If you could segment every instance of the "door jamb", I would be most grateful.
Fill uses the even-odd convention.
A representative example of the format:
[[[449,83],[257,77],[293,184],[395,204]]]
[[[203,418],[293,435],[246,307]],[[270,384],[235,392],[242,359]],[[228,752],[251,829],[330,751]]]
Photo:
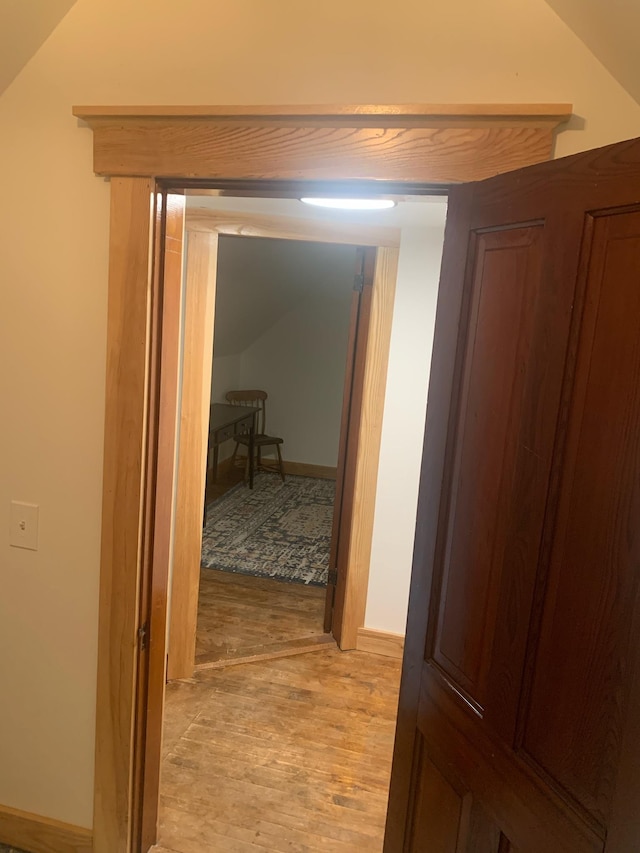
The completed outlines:
[[[359,410],[364,416],[363,427],[352,435],[352,452],[356,454],[349,499],[355,510],[347,525],[345,550],[336,599],[336,615],[331,630],[342,650],[356,648],[358,630],[364,623],[382,417],[396,280],[399,233],[395,230],[364,225],[341,229],[311,220],[295,224],[287,217],[219,213],[188,209],[185,217],[187,274],[184,286],[190,290],[186,295],[186,323],[190,325],[189,339],[204,344],[192,353],[184,347],[184,376],[192,378],[197,367],[193,362],[208,358],[209,344],[213,334],[214,308],[192,321],[189,317],[191,300],[198,298],[201,289],[216,291],[210,280],[216,269],[200,262],[202,254],[210,254],[207,237],[213,240],[225,233],[255,237],[350,244],[352,239],[371,247],[381,240],[385,245],[377,247],[370,312],[373,318],[361,329],[366,335],[358,341],[365,369]],[[168,648],[168,680],[192,677],[195,661],[195,640],[199,570],[192,566],[196,540],[200,542],[202,511],[199,499],[201,474],[206,461],[205,433],[208,428],[208,402],[203,396],[199,412],[193,408],[199,401],[190,401],[189,410],[181,409],[180,420],[190,435],[180,442],[182,467],[177,472],[176,512],[181,515],[176,530],[176,548],[180,549],[174,564],[171,596],[171,641]],[[188,452],[189,483],[184,481],[184,450]],[[189,274],[189,260],[198,266],[200,272],[194,277]],[[210,384],[210,371],[207,367],[204,372],[205,385]],[[361,443],[365,452],[357,453]]]

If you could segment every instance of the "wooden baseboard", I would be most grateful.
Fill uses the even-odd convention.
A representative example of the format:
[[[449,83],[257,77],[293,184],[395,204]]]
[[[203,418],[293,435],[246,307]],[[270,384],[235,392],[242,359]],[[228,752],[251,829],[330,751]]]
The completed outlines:
[[[359,628],[357,632],[357,639],[356,646],[357,650],[401,659],[403,657],[404,645],[404,636],[399,634],[364,628]]]
[[[86,829],[5,806],[0,806],[0,843],[34,853],[91,853],[93,847],[91,830]]]
[[[284,461],[283,463],[286,474],[319,478],[324,479],[336,479],[337,471],[336,467],[319,465],[297,462]],[[220,478],[226,475],[230,471],[233,466],[232,461],[232,456],[219,462],[218,469],[218,477]],[[269,459],[266,463],[277,472],[277,461]]]
[[[230,456],[218,462],[218,479],[223,478],[233,467],[233,458],[234,457]]]
[[[286,474],[312,477],[324,479],[331,479],[335,480],[337,475],[337,471],[336,467],[316,465],[298,462],[292,462],[284,461],[284,468]]]

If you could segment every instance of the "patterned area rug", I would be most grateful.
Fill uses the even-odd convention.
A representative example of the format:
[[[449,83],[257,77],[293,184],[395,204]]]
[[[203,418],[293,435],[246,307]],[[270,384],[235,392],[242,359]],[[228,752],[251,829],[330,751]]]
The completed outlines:
[[[207,507],[207,525],[203,533],[202,567],[313,585],[326,585],[335,489],[335,481],[288,475],[284,485],[278,475],[261,472],[255,478],[253,491],[242,482]]]

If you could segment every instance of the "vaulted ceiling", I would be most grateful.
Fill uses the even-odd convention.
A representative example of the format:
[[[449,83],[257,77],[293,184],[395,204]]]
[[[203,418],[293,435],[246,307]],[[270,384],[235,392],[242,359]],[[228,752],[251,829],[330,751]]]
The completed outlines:
[[[4,91],[45,41],[77,0],[0,0],[0,95]]]
[[[597,58],[636,101],[640,103],[640,54],[639,50],[640,16],[640,2],[636,0],[545,0],[548,4],[585,44]]]
[[[637,43],[640,26],[640,3],[635,0],[539,0],[547,3],[583,42],[636,101],[640,102],[640,65]],[[77,0],[0,0],[0,95],[43,43]]]
[[[351,294],[356,250],[354,246],[272,239],[231,237],[222,235],[219,239],[216,303],[215,344],[216,357],[242,353],[279,320],[315,294],[322,293],[325,299],[338,303],[338,308],[348,311]]]

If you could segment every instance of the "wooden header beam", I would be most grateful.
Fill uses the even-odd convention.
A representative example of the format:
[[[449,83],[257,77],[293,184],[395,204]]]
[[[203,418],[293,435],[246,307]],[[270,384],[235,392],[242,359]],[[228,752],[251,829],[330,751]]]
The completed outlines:
[[[78,106],[72,112],[94,129],[94,171],[99,175],[139,176],[212,180],[221,179],[254,180],[374,180],[444,184],[477,180],[551,158],[556,128],[571,116],[572,106],[565,104],[475,105],[219,106]]]

